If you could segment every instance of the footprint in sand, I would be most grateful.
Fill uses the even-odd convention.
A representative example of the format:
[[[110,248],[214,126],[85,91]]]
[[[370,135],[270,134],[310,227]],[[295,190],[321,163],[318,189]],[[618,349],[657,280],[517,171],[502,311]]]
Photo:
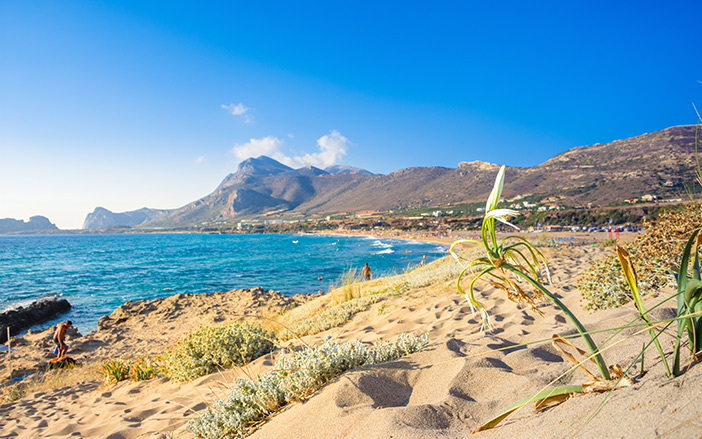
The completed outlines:
[[[363,375],[359,377],[358,384],[359,390],[368,396],[373,400],[373,406],[377,408],[394,407],[401,407],[407,405],[413,389],[406,383],[389,376],[377,375]]]
[[[548,362],[552,362],[556,363],[564,361],[562,357],[551,351],[551,349],[544,347],[536,347],[531,350],[531,354],[535,357],[543,360]]]
[[[195,411],[195,412],[203,410],[207,407],[207,404],[203,403],[196,404],[195,406],[191,407],[191,410]]]

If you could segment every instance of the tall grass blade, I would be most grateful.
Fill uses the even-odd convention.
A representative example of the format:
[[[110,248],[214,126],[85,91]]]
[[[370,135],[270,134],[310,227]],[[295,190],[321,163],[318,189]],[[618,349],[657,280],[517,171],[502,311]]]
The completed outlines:
[[[638,285],[638,281],[635,268],[628,252],[621,247],[617,246],[617,254],[626,280],[632,293],[636,307],[642,320],[646,323],[649,329],[649,333],[654,341],[657,349],[664,364],[668,376],[670,377],[672,373],[663,350],[648,317]]]
[[[687,308],[688,298],[686,297],[688,292],[688,272],[690,257],[694,247],[695,254],[697,254],[697,238],[700,232],[700,228],[693,232],[685,246],[682,256],[677,277],[678,284],[677,295],[677,312],[678,316],[684,316],[686,312],[693,312]],[[691,316],[678,321],[678,330],[674,349],[673,366],[673,376],[680,376],[680,352],[682,337],[685,328],[693,325]]]
[[[513,412],[530,403],[535,403],[535,408],[541,408],[567,399],[574,394],[580,393],[584,393],[582,385],[566,385],[544,390],[536,394],[519,401],[507,409],[478,428],[473,432],[484,431],[493,428]]]
[[[596,362],[603,379],[609,380],[610,376],[607,366],[593,339],[589,336],[585,328],[582,324],[566,305],[564,304],[554,295],[541,284],[516,268],[506,263],[501,266],[507,270],[511,271],[531,284],[540,291],[547,297],[560,309],[561,309],[568,319],[572,322],[576,329],[587,345]]]

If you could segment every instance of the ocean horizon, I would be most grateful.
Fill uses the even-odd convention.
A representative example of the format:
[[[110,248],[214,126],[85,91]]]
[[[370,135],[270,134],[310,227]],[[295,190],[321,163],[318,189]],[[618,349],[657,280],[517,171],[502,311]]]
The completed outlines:
[[[179,294],[202,293],[260,287],[289,295],[328,292],[351,269],[356,269],[358,276],[364,263],[369,262],[374,277],[391,275],[418,264],[426,257],[427,263],[446,254],[447,246],[441,244],[368,236],[348,236],[317,234],[240,234],[161,233],[157,234],[57,235],[0,235],[0,312],[26,305],[43,298],[56,297],[69,300],[73,308],[51,320],[36,325],[31,329],[42,329],[69,318],[82,334],[97,329],[97,320],[128,301],[147,300]]]

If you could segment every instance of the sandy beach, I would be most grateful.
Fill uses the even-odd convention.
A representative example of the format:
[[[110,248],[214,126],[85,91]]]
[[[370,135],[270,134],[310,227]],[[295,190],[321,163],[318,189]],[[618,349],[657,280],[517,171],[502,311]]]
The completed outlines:
[[[543,317],[508,300],[502,291],[481,285],[479,299],[485,304],[496,328],[481,333],[479,319],[473,315],[466,300],[456,292],[454,278],[408,290],[367,307],[343,324],[303,338],[308,345],[319,345],[323,340],[372,342],[393,339],[402,333],[429,334],[429,345],[420,351],[399,360],[353,370],[329,382],[305,402],[295,402],[263,424],[251,435],[255,438],[529,438],[601,438],[652,437],[693,438],[702,435],[702,412],[696,402],[702,382],[702,368],[696,363],[680,378],[667,378],[660,359],[652,347],[645,357],[644,376],[634,360],[650,336],[641,327],[627,329],[606,346],[603,355],[608,363],[628,367],[633,384],[610,393],[591,393],[575,396],[551,408],[537,412],[527,405],[493,430],[472,434],[475,429],[505,408],[559,380],[573,366],[548,342],[509,348],[526,342],[550,339],[553,334],[570,335],[575,331],[556,307],[545,302],[538,307]],[[173,432],[175,437],[193,437],[184,426],[211,405],[214,398],[222,397],[234,378],[262,374],[274,364],[275,352],[240,368],[208,375],[186,383],[174,383],[163,377],[145,381],[103,385],[100,375],[84,373],[65,385],[30,393],[12,403],[0,405],[0,437],[67,437],[158,438]],[[322,308],[329,307],[330,296],[286,298],[260,289],[201,295],[181,295],[153,301],[128,303],[100,322],[98,331],[82,336],[75,332],[69,333],[70,354],[84,363],[110,357],[162,354],[175,340],[202,325],[212,325],[243,318],[269,320],[284,309],[299,305]],[[589,264],[611,250],[598,245],[576,244],[542,248],[550,262],[554,281],[551,289],[573,310],[590,331],[617,327],[637,319],[633,305],[592,313],[583,310],[576,281]],[[50,330],[13,340],[15,347],[13,366],[19,374],[30,373],[50,358]],[[585,374],[577,370],[564,383],[578,385],[589,380]],[[673,305],[657,310],[655,318],[669,318],[674,315]],[[594,334],[595,342],[602,343],[611,333]],[[662,341],[665,351],[671,351],[670,337]],[[652,303],[671,292],[663,291]],[[435,241],[450,244],[454,238]],[[584,349],[579,338],[572,343]],[[7,364],[3,357],[0,367],[6,370]]]

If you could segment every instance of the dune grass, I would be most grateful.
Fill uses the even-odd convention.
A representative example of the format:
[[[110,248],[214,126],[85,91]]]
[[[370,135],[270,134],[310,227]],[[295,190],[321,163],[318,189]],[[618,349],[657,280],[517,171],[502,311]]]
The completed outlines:
[[[38,392],[42,392],[67,387],[74,387],[79,384],[99,380],[100,374],[99,369],[100,363],[96,361],[90,361],[77,366],[65,369],[56,369],[43,372],[37,372],[21,381],[15,384],[6,385],[0,388],[0,404],[4,404],[13,402],[25,396]]]
[[[450,281],[459,275],[461,268],[448,256],[422,266],[416,267],[404,273],[376,279],[366,282],[350,281],[354,287],[353,294],[348,295],[347,285],[342,285],[329,294],[290,310],[280,316],[277,320],[280,325],[277,337],[284,342],[297,337],[316,334],[334,327],[340,326],[356,314],[367,310],[369,306],[406,293],[411,290]]]

